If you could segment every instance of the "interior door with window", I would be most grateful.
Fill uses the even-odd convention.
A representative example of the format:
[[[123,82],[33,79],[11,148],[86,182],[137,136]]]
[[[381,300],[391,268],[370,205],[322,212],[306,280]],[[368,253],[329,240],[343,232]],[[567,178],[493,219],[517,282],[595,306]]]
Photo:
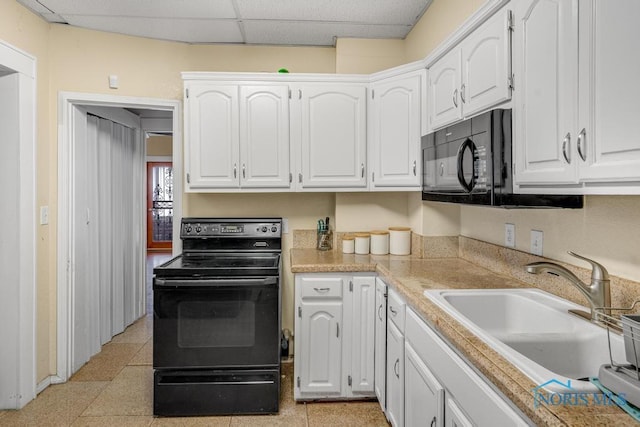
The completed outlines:
[[[172,246],[173,201],[173,170],[171,162],[147,162],[147,250],[170,250]]]

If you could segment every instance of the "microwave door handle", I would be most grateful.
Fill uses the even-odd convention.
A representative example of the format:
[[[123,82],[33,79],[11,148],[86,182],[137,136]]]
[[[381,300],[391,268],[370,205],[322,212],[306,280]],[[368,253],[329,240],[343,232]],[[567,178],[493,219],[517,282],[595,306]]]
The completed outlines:
[[[476,180],[475,171],[472,170],[471,178],[471,182],[467,182],[464,176],[464,153],[467,148],[471,151],[472,157],[472,169],[476,159],[476,147],[471,139],[467,138],[460,146],[457,155],[457,177],[460,184],[466,191],[470,193],[476,185]]]

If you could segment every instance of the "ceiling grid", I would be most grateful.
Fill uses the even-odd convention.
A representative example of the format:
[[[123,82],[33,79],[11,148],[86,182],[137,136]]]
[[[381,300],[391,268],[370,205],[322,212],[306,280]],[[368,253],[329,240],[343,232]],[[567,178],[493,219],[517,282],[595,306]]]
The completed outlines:
[[[222,43],[268,45],[335,46],[336,38],[370,38],[403,39],[431,4],[431,0],[203,0],[17,0],[48,21],[97,30],[157,39],[197,44]]]

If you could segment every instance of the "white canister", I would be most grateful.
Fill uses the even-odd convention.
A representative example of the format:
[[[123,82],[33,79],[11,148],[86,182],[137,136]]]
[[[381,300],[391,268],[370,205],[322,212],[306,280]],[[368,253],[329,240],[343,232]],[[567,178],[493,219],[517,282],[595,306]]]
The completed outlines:
[[[345,235],[342,239],[342,252],[346,254],[353,254],[355,251],[355,237],[351,235]]]
[[[411,252],[411,228],[407,227],[389,227],[389,250],[391,254],[396,255],[409,255]]]
[[[370,244],[370,250],[371,254],[378,255],[387,255],[389,252],[389,232],[383,230],[371,231]]]
[[[370,233],[357,233],[354,235],[355,239],[355,254],[369,254],[370,240]]]

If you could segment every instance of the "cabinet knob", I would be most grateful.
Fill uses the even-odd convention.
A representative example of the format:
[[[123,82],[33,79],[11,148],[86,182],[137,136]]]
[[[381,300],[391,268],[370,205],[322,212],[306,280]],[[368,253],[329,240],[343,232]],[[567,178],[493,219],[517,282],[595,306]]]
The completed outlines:
[[[233,173],[234,178],[237,178],[237,164],[234,164]]]
[[[464,84],[462,84],[460,92],[460,97],[463,103],[466,103],[465,94],[466,89],[466,85]]]
[[[458,103],[457,99],[458,95],[458,91],[457,87],[454,91],[453,96],[453,103],[456,108],[458,107]]]
[[[243,178],[246,178],[246,166],[244,163],[242,166],[242,172]]]
[[[415,159],[413,162],[413,175],[416,176],[417,170],[417,163]]]

